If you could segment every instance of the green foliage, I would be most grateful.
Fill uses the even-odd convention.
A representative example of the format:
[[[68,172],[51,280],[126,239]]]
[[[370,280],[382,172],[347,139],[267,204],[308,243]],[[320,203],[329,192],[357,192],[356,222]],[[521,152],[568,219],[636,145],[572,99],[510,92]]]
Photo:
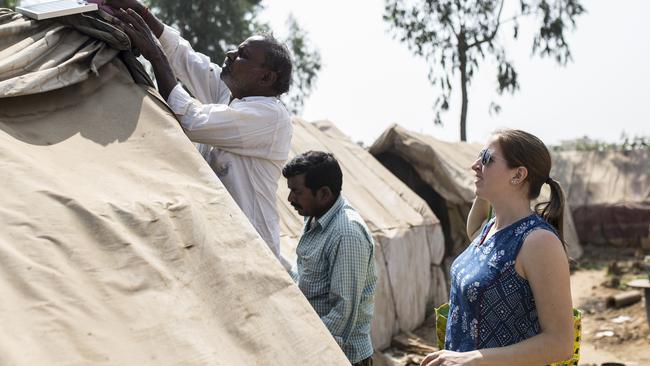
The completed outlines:
[[[578,0],[518,0],[519,8],[516,14],[506,19],[502,15],[505,0],[386,0],[384,18],[390,25],[396,38],[405,43],[416,56],[424,57],[430,65],[429,78],[432,84],[440,88],[441,94],[436,100],[434,106],[436,112],[435,123],[441,123],[440,112],[448,110],[453,85],[451,78],[459,72],[462,97],[461,114],[461,140],[466,141],[465,129],[467,112],[467,88],[483,60],[488,56],[492,56],[497,64],[497,91],[500,95],[505,92],[514,93],[519,87],[518,74],[498,36],[506,24],[512,27],[514,39],[519,37],[519,20],[523,17],[532,17],[539,21],[539,27],[533,38],[532,51],[536,55],[554,58],[559,64],[564,65],[571,59],[570,49],[565,37],[566,30],[575,28],[575,19],[586,11]],[[498,113],[500,107],[493,102],[489,110]]]
[[[0,0],[0,8],[9,8],[14,9],[17,4],[17,1],[15,0]]]
[[[212,61],[220,66],[227,50],[234,48],[247,38],[256,33],[272,33],[268,24],[257,21],[257,16],[261,8],[261,0],[197,0],[187,1],[165,0],[149,0],[148,3],[155,15],[165,23],[178,29],[184,39],[188,40],[194,49],[209,56]],[[318,73],[321,68],[320,54],[317,49],[310,44],[306,32],[302,30],[294,18],[290,17],[288,22],[289,32],[287,39],[282,40],[292,52],[294,60],[293,82],[289,94],[283,97],[290,111],[298,114],[302,108],[305,99],[314,88]]]
[[[318,73],[321,69],[321,56],[319,51],[310,42],[306,33],[299,25],[294,17],[291,15],[287,21],[289,35],[285,42],[291,51],[294,59],[293,82],[285,101],[290,110],[294,114],[299,114],[304,105],[304,99],[309,96],[315,85]]]
[[[225,57],[225,51],[234,47],[250,36],[256,31],[257,25],[254,20],[260,8],[260,0],[196,0],[188,1],[166,0],[148,0],[149,4],[155,15],[165,23],[178,29],[184,39],[188,40],[196,50],[205,54],[215,63],[221,64]]]
[[[592,139],[586,136],[572,140],[562,141],[560,145],[549,147],[554,151],[620,151],[643,150],[650,149],[650,136],[639,136],[629,137],[626,133],[622,133],[618,142],[607,142],[595,139]]]

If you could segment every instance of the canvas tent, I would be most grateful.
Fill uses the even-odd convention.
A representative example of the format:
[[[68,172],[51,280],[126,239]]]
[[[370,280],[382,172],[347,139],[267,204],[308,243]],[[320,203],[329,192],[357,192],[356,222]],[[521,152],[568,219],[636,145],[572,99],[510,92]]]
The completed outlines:
[[[445,142],[429,136],[408,131],[394,124],[382,134],[369,149],[369,152],[424,199],[429,205],[440,220],[444,231],[447,256],[453,257],[460,253],[470,242],[466,232],[466,219],[474,197],[474,174],[470,168],[481,149],[481,145],[462,142]],[[569,255],[573,258],[579,258],[582,253],[568,205],[565,206],[564,237],[567,243]],[[541,197],[549,197],[548,187],[544,185]]]
[[[183,132],[172,113],[151,87],[133,81],[146,82],[143,70],[130,53],[127,36],[103,20],[82,15],[33,23],[8,10],[0,10],[0,165],[3,171],[0,217],[4,229],[0,232],[0,321],[3,329],[0,339],[0,365],[258,365],[262,364],[295,365],[315,364],[350,365],[324,325]]]
[[[319,150],[333,153],[339,162],[343,172],[343,194],[364,219],[372,233],[376,246],[376,263],[379,280],[376,291],[375,310],[372,325],[372,337],[374,348],[380,350],[389,346],[393,336],[402,331],[412,331],[424,321],[427,310],[432,310],[432,306],[447,301],[447,288],[444,274],[440,266],[444,255],[444,247],[441,229],[438,221],[425,202],[395,177],[361,147],[354,143],[329,122],[308,123],[295,117],[291,156],[310,150]],[[303,220],[287,202],[288,190],[283,179],[278,192],[278,208],[281,218],[281,245],[284,256],[295,261],[295,251],[303,226]]]
[[[552,174],[558,178],[567,192],[567,196],[571,206],[578,234],[582,242],[597,245],[642,246],[650,248],[650,149],[626,151],[566,151],[553,153],[554,165]]]

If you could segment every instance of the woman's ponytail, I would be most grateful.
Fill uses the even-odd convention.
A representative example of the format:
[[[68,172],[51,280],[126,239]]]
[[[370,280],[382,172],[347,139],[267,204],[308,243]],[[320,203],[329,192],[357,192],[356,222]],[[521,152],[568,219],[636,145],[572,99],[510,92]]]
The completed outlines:
[[[548,202],[540,203],[535,206],[536,211],[550,224],[557,230],[560,239],[565,247],[566,249],[563,233],[564,211],[565,200],[563,190],[558,182],[549,177],[544,182],[550,186],[550,199]]]

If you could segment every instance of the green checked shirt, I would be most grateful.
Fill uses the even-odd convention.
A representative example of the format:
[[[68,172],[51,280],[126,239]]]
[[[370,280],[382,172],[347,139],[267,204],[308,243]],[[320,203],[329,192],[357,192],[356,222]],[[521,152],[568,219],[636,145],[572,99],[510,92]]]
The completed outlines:
[[[372,355],[373,348],[370,336],[370,325],[374,309],[374,293],[377,280],[374,261],[374,243],[369,231],[360,215],[353,209],[341,195],[327,213],[312,223],[313,218],[307,219],[304,230],[296,250],[297,256],[296,270],[293,275],[300,288],[314,309],[318,314],[352,364],[359,362]]]

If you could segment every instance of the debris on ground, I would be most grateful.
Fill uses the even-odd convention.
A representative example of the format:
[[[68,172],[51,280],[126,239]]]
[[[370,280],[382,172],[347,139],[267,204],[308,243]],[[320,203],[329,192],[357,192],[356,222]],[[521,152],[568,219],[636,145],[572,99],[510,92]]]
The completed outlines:
[[[630,317],[625,315],[621,315],[616,317],[611,320],[614,323],[619,324],[624,323],[633,319],[633,318]]]
[[[632,291],[628,291],[619,293],[609,296],[606,300],[606,304],[608,308],[616,308],[616,309],[631,305],[638,302],[642,299],[642,293],[633,289]]]

